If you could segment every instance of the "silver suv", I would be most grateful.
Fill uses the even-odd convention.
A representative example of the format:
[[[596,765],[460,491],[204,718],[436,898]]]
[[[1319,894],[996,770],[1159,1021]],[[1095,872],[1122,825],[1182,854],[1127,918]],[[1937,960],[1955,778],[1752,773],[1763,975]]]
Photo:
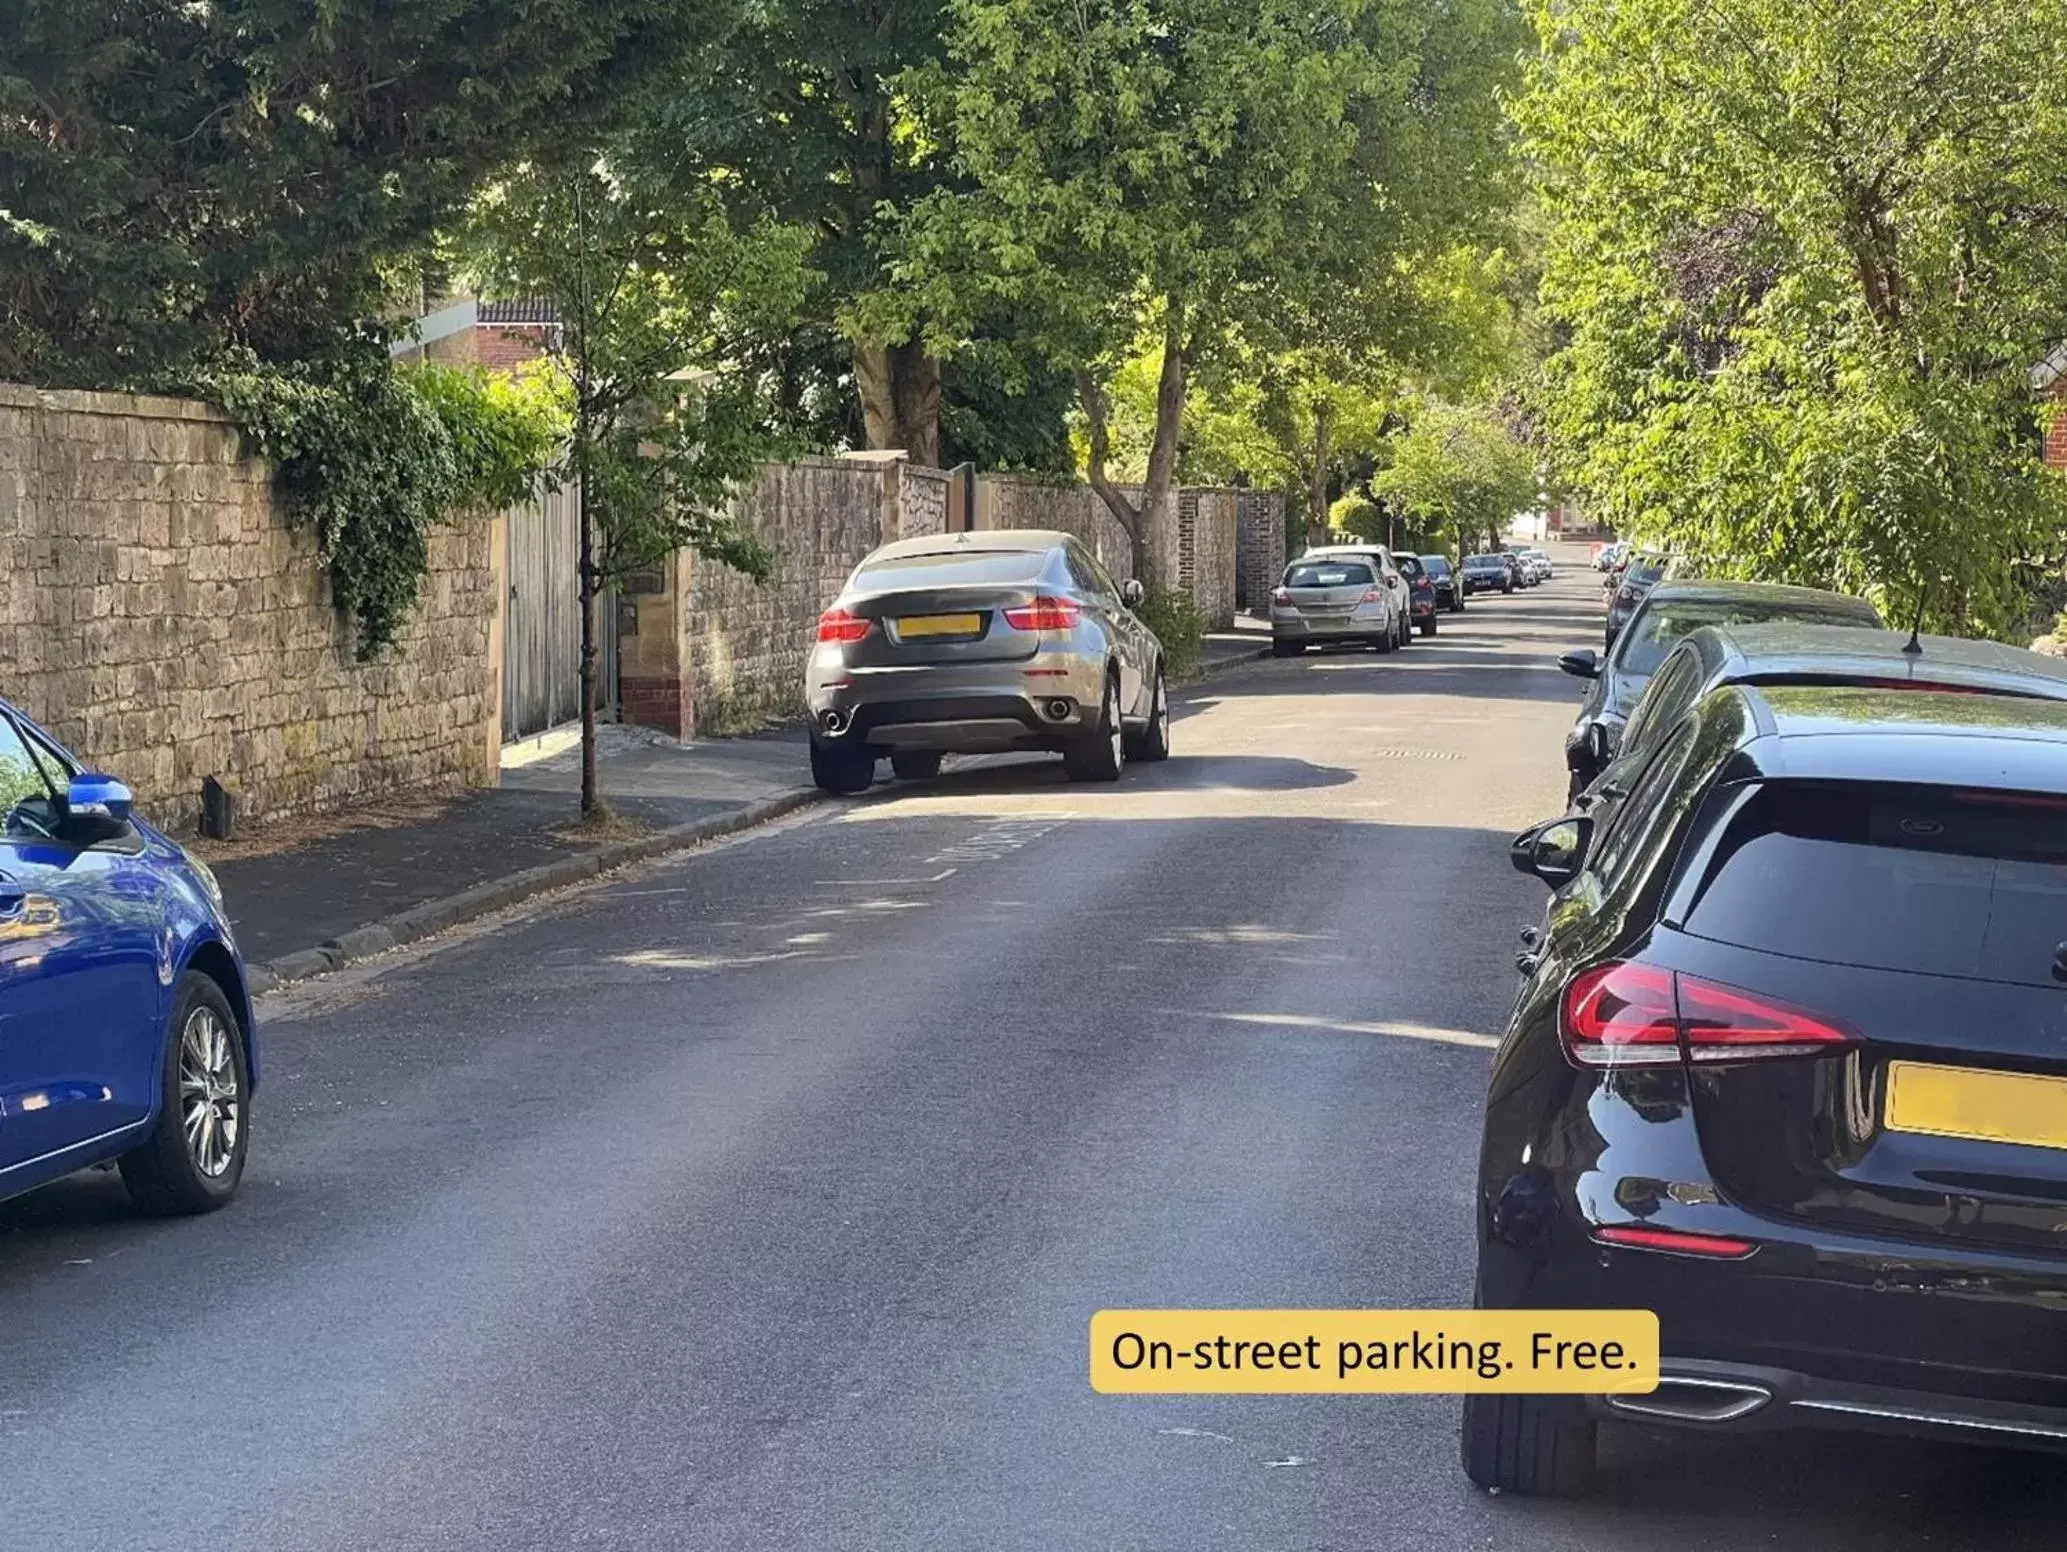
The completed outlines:
[[[1116,781],[1127,759],[1162,760],[1169,754],[1169,715],[1161,642],[1131,611],[1143,598],[1140,582],[1115,583],[1087,546],[1067,532],[1005,530],[903,540],[881,547],[863,560],[819,621],[806,675],[813,778],[825,791],[848,795],[868,788],[884,755],[898,778],[927,779],[938,773],[944,754],[1030,750],[1060,752],[1071,780]]]

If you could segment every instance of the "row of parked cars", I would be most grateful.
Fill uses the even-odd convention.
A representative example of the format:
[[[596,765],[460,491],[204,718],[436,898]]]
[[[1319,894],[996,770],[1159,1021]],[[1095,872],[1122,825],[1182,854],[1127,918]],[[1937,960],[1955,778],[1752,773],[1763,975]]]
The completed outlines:
[[[1512,593],[1549,579],[1555,568],[1543,550],[1518,548],[1467,557],[1460,566],[1443,554],[1410,555],[1374,542],[1311,548],[1287,566],[1270,602],[1274,653],[1294,657],[1317,645],[1365,645],[1382,654],[1408,645],[1415,635],[1436,636],[1439,614],[1462,612],[1470,595],[1486,592]]]
[[[1492,1308],[1653,1309],[1662,1322],[1662,1382],[1656,1392],[1612,1397],[1468,1396],[1463,1413],[1462,1464],[1480,1485],[1523,1493],[1576,1494],[1590,1479],[1600,1424],[1617,1421],[1713,1433],[1818,1426],[2067,1450],[2067,665],[1994,642],[1890,631],[1870,602],[1816,589],[1697,579],[1663,557],[1628,556],[1617,591],[1655,565],[1601,652],[1574,649],[1558,661],[1588,689],[1568,743],[1569,810],[1515,837],[1511,860],[1552,890],[1544,919],[1522,932],[1519,994],[1491,1076],[1476,1193],[1479,1305]]]

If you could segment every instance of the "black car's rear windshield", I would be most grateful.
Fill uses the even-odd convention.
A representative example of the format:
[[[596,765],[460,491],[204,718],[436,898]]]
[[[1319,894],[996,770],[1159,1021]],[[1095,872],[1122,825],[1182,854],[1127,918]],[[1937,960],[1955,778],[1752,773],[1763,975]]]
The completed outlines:
[[[2067,801],[2051,797],[1843,783],[1770,783],[1738,815],[1685,923],[1687,931],[1728,944],[1831,963],[2050,987],[2055,953],[2067,933]]]
[[[1504,567],[1506,563],[1506,557],[1491,555],[1475,555],[1468,558],[1465,563],[1469,567],[1481,568]]]
[[[1657,600],[1641,614],[1624,639],[1617,666],[1622,672],[1643,675],[1654,673],[1673,645],[1694,629],[1708,625],[1745,624],[1781,619],[1810,624],[1874,628],[1881,622],[1865,603],[1833,604],[1826,609],[1794,602]]]
[[[1426,575],[1426,571],[1417,557],[1401,555],[1395,557],[1395,563],[1398,570],[1405,576],[1412,579],[1420,579]]]
[[[1438,556],[1424,556],[1421,560],[1427,572],[1434,577],[1440,577],[1448,574],[1451,570],[1450,563],[1446,557]]]
[[[1369,564],[1353,562],[1316,562],[1295,564],[1288,569],[1283,586],[1290,588],[1322,588],[1355,585],[1369,585],[1376,579]]]

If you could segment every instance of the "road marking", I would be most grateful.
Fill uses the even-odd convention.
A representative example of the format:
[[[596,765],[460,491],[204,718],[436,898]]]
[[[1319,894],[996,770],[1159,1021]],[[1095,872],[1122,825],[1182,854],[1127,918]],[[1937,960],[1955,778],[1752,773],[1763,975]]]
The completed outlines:
[[[1075,816],[1071,813],[995,820],[983,826],[973,835],[927,858],[927,864],[995,861],[1041,837]]]
[[[886,879],[822,879],[813,881],[820,885],[838,885],[868,887],[887,887],[939,883],[952,876],[957,871],[952,866],[926,878]]]
[[[1313,1015],[1209,1012],[1199,1013],[1182,1010],[1164,1010],[1176,1017],[1198,1017],[1243,1024],[1313,1029],[1339,1033],[1383,1035],[1494,1050],[1499,1044],[1498,1038],[1476,1032],[1405,1021],[1364,1021],[1329,1019]]]

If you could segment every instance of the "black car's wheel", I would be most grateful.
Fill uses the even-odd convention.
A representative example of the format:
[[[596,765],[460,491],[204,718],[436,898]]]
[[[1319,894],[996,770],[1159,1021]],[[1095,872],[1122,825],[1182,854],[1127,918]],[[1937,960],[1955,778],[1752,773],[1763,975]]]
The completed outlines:
[[[1515,585],[1511,578],[1503,583],[1502,588],[1503,593],[1512,594],[1515,590]]]
[[[160,1215],[187,1215],[209,1212],[224,1206],[236,1192],[248,1153],[249,1081],[242,1034],[226,994],[213,979],[190,970],[179,981],[161,1074],[159,1118],[145,1142],[119,1158],[120,1173],[134,1204],[142,1211]]]
[[[1559,1410],[1559,1404],[1536,1396],[1484,1393],[1465,1396],[1460,1431],[1461,1461],[1466,1475],[1480,1487],[1516,1494],[1565,1498],[1582,1496],[1591,1484],[1596,1460],[1597,1425]]]
[[[1065,773],[1069,780],[1081,782],[1113,782],[1120,777],[1125,762],[1125,742],[1115,678],[1109,674],[1102,697],[1098,724],[1094,732],[1072,743],[1064,752]]]
[[[894,751],[890,757],[893,774],[901,780],[929,780],[939,775],[944,755],[938,751],[910,750]]]
[[[1401,649],[1409,646],[1413,640],[1415,627],[1407,615],[1396,616],[1396,636],[1397,644]]]
[[[1432,616],[1420,622],[1418,626],[1421,636],[1432,637],[1438,633],[1438,620]]]
[[[813,780],[821,790],[834,795],[854,795],[866,791],[874,780],[877,758],[875,751],[864,745],[826,744],[814,739],[811,744],[810,758]]]
[[[1272,656],[1284,658],[1301,656],[1305,650],[1305,643],[1300,641],[1272,640]]]
[[[1125,752],[1127,759],[1144,762],[1155,762],[1167,759],[1170,752],[1170,731],[1166,681],[1162,665],[1158,663],[1154,671],[1148,720],[1141,728],[1129,733]]]
[[[1460,613],[1465,611],[1465,604],[1463,596],[1454,597],[1449,606],[1450,611],[1454,613]]]

